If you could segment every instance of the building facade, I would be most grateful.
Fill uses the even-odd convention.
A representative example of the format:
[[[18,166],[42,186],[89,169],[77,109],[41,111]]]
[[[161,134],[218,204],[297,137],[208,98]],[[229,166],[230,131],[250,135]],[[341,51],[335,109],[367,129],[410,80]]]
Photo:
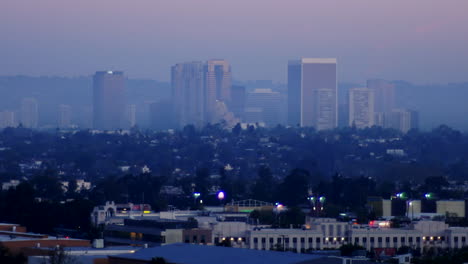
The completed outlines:
[[[305,58],[295,61],[290,61],[288,67],[288,123],[291,125],[309,126],[314,127],[318,130],[334,129],[337,125],[338,115],[337,90],[337,60],[334,58]]]
[[[69,105],[60,104],[58,108],[58,117],[57,124],[59,128],[69,128],[72,124],[72,113],[71,106]]]
[[[177,122],[176,126],[180,128],[190,124],[198,126],[202,126],[205,122],[205,106],[204,79],[203,71],[204,67],[203,63],[199,61],[182,63],[173,66],[171,70],[172,90],[172,96],[174,111],[174,116]]]
[[[372,127],[374,124],[374,93],[372,89],[366,88],[353,88],[349,90],[349,126],[354,126],[361,129],[367,127]]]
[[[38,126],[39,116],[38,103],[36,99],[34,98],[24,98],[21,103],[21,123],[23,127],[30,128],[37,128]]]
[[[229,63],[225,60],[221,60],[209,60],[205,63],[204,67],[205,89],[205,106],[206,116],[207,122],[215,123],[220,120],[216,120],[216,101],[221,101],[227,104],[231,101],[231,96],[232,78],[231,67]]]
[[[125,103],[125,80],[123,72],[119,71],[100,71],[95,73],[93,80],[93,128],[101,130],[114,130],[122,128],[122,123],[124,119]]]

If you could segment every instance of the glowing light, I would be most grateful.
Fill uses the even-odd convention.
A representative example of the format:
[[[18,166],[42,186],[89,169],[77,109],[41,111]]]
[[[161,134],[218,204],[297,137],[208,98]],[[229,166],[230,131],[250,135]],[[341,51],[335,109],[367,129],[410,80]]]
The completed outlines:
[[[194,198],[197,199],[199,197],[200,197],[201,194],[198,192],[194,192],[196,193],[193,193]]]
[[[150,211],[145,211],[147,210],[143,211],[144,214],[148,214],[152,212]]]
[[[107,71],[108,74],[113,74],[113,71]]]
[[[217,195],[217,197],[219,200],[223,200],[225,197],[225,193],[223,191],[219,191]]]

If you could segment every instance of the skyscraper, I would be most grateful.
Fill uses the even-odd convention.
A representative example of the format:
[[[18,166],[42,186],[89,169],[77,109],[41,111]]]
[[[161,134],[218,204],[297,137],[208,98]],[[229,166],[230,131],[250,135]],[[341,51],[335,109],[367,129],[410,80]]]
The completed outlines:
[[[248,122],[251,123],[259,122],[260,123],[264,123],[268,126],[277,126],[280,122],[280,111],[279,107],[280,103],[280,93],[272,91],[272,89],[256,89],[252,92],[249,92],[247,96],[247,100],[246,104],[250,114]],[[251,119],[252,117],[252,109],[261,109],[260,119],[255,120]]]
[[[37,128],[38,126],[39,113],[38,112],[38,104],[36,99],[34,98],[25,98],[22,100],[21,107],[21,122],[23,126],[23,127],[32,128]]]
[[[131,105],[127,105],[125,109],[123,126],[121,127],[127,128],[131,128],[135,126],[136,124],[136,105],[132,104]]]
[[[366,86],[374,91],[375,103],[375,112],[379,112],[388,113],[392,111],[395,107],[395,85],[385,80],[376,79],[374,80],[368,80]]]
[[[349,90],[349,126],[354,126],[357,128],[361,128],[370,127],[374,125],[374,93],[372,89],[366,88],[353,88]]]
[[[338,112],[337,105],[337,62],[335,58],[305,58],[295,61],[290,61],[288,65],[288,123],[291,125],[311,126],[316,128],[317,130],[332,129],[337,126],[337,116]]]
[[[68,105],[61,104],[58,108],[58,117],[57,124],[59,128],[69,128],[71,125],[71,119],[72,119],[71,115],[72,115],[71,111],[71,107]]]
[[[389,115],[388,122],[389,127],[399,130],[404,133],[407,133],[409,130],[418,128],[418,124],[419,120],[418,116],[418,112],[412,110],[404,109],[393,109]]]
[[[244,86],[239,86],[233,85],[231,89],[231,100],[229,104],[230,109],[236,117],[242,120],[243,120],[244,116],[245,107],[246,99],[246,90]]]
[[[93,125],[95,129],[109,130],[113,130],[121,128],[122,122],[124,117],[125,105],[124,91],[125,87],[125,80],[123,72],[119,71],[99,71],[94,75],[93,82],[93,92],[94,106]]]
[[[222,101],[228,105],[231,99],[231,95],[232,77],[231,68],[229,64],[226,60],[208,60],[204,66],[205,88],[205,101],[206,121],[211,122],[216,122],[220,120],[214,120],[216,101]]]
[[[206,122],[205,113],[205,101],[204,78],[204,67],[203,63],[199,61],[194,62],[180,63],[171,67],[172,96],[174,111],[174,115],[178,127],[183,127],[190,124],[201,126]]]
[[[13,127],[16,125],[15,122],[15,115],[13,111],[1,111],[0,114],[0,128]]]

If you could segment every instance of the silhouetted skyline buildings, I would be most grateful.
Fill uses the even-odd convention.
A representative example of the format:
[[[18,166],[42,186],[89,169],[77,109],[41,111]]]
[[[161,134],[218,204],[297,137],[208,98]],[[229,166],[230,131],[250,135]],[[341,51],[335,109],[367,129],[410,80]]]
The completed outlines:
[[[98,130],[115,130],[133,127],[156,129],[180,129],[187,125],[203,126],[207,124],[220,124],[228,129],[240,123],[271,127],[282,125],[312,127],[318,130],[329,130],[337,127],[352,126],[363,128],[375,125],[387,128],[394,128],[405,132],[417,127],[419,118],[416,112],[406,108],[404,104],[396,104],[395,84],[384,80],[367,80],[367,87],[357,86],[341,87],[338,99],[337,74],[337,60],[333,58],[303,58],[299,60],[290,61],[287,65],[288,85],[276,84],[269,80],[263,80],[232,83],[233,73],[229,62],[222,59],[178,63],[171,67],[171,86],[166,86],[167,91],[165,97],[145,96],[149,90],[141,94],[134,85],[129,91],[125,87],[127,82],[142,83],[125,79],[123,71],[97,71],[93,77],[92,96],[92,104],[74,104],[64,100],[55,105],[53,123],[39,122],[39,116],[43,116],[50,106],[43,104],[39,115],[39,101],[32,97],[23,97],[18,110],[1,109],[0,126],[4,127],[20,125],[32,128],[58,128],[65,129],[92,128]],[[131,93],[140,95],[140,99],[131,98]],[[340,99],[340,110],[338,114],[338,103]]]

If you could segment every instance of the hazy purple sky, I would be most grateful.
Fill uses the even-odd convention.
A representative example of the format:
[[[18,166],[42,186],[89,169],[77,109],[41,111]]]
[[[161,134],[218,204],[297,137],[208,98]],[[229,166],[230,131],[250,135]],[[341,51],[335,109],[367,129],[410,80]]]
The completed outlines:
[[[340,81],[364,82],[367,78],[403,79],[419,83],[468,81],[468,0],[460,0],[268,0],[58,0],[0,0],[0,75],[62,75],[66,76],[89,75],[97,70],[116,69],[125,71],[128,77],[169,80],[169,67],[177,62],[215,58],[224,58],[232,62],[234,78],[239,80],[260,79],[272,79],[276,81],[285,81],[287,60],[301,57],[338,57]]]

